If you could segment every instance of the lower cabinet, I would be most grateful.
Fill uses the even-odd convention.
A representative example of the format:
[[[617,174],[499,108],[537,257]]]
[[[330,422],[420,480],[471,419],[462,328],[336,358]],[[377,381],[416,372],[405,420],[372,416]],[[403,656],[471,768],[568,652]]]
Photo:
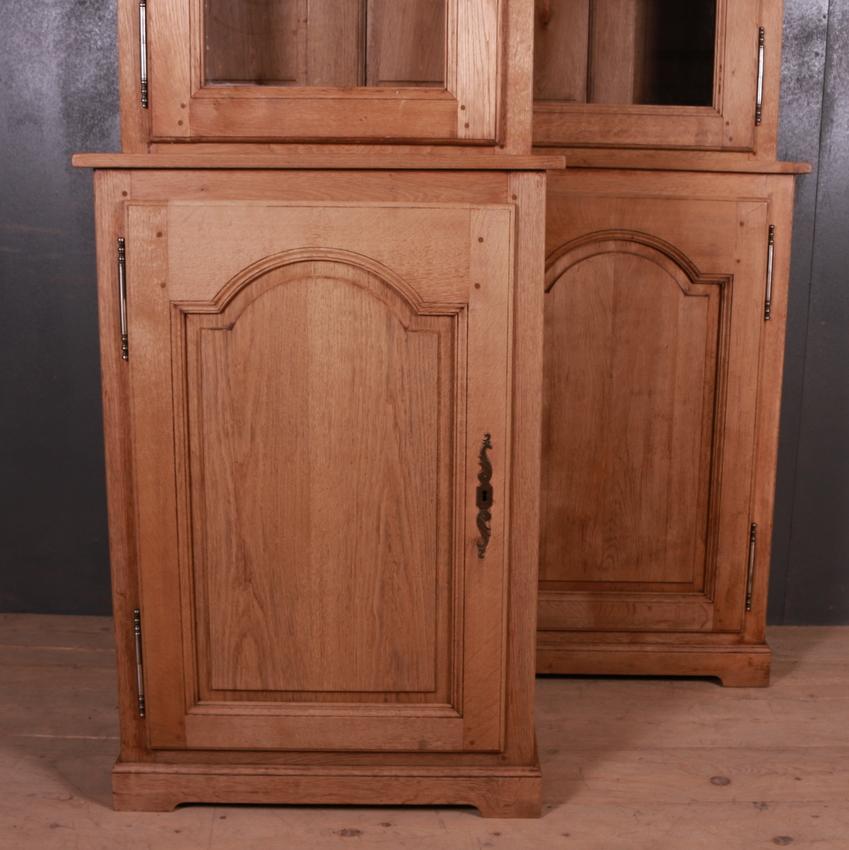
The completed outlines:
[[[102,344],[116,622],[121,672],[122,753],[112,778],[119,808],[162,809],[184,802],[466,803],[489,815],[537,815],[541,803],[532,714],[542,341],[544,174],[535,172],[243,172],[142,170],[97,172]]]
[[[538,671],[550,673],[713,675],[728,685],[765,685],[768,681],[770,656],[764,633],[792,205],[793,178],[782,176],[578,170],[550,176],[548,193]]]

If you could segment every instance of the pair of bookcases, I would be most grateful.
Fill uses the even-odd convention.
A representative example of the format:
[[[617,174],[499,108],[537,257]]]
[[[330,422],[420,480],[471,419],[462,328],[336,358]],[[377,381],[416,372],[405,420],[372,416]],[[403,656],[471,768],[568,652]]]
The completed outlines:
[[[227,0],[118,0],[123,153],[77,155],[75,164],[96,169],[99,295],[112,563],[122,732],[113,785],[119,808],[168,809],[181,802],[464,803],[492,816],[535,816],[541,807],[533,725],[534,672],[716,675],[729,685],[766,684],[770,665],[764,623],[795,165],[775,161],[781,21],[777,0]]]

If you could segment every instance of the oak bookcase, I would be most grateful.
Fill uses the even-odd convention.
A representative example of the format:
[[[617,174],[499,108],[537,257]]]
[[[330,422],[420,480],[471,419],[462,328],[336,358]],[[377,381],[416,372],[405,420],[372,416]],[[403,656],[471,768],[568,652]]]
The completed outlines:
[[[75,164],[95,170],[102,374],[122,747],[112,776],[116,808],[166,810],[187,802],[403,804],[471,804],[488,816],[538,816],[542,801],[533,722],[534,672],[716,674],[727,684],[764,684],[770,666],[763,626],[795,165],[775,162],[781,10],[774,0],[697,2],[686,20],[669,0],[118,0],[122,153],[77,154]]]

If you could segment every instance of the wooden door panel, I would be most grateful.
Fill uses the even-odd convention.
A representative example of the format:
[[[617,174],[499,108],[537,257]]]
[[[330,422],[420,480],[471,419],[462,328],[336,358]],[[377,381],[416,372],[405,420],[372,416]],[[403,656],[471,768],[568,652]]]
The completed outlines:
[[[151,747],[307,749],[498,750],[503,736],[507,469],[512,210],[507,207],[210,203],[133,204],[128,206],[128,268],[136,284],[130,309],[132,415],[138,466],[139,556],[146,635],[145,654]],[[484,561],[476,558],[478,457],[484,432],[493,434],[492,538]],[[445,221],[463,234],[437,259]],[[422,227],[428,217],[442,226]]]
[[[549,201],[544,400],[540,628],[551,630],[590,629],[601,631],[734,631],[742,627],[757,393],[752,388],[763,323],[765,252],[752,249],[766,239],[766,201],[703,197],[670,191],[671,179],[656,196],[636,185],[633,194],[621,192],[621,176],[586,174],[553,180]]]
[[[382,1],[301,0],[285,4],[286,10],[269,16],[269,10],[239,12],[200,0],[162,0],[149,6],[147,27],[150,62],[150,138],[155,141],[400,140],[420,141],[495,142],[497,136],[500,68],[502,51],[502,5],[491,0],[416,0],[405,15]],[[275,29],[290,40],[288,50],[262,36]],[[210,33],[205,32],[205,16],[215,15]]]
[[[204,454],[194,460],[191,479],[199,482],[193,530],[203,549],[201,576],[207,598],[199,610],[207,613],[209,681],[212,690],[432,692],[436,690],[437,587],[450,581],[443,568],[450,560],[450,465],[453,371],[451,318],[415,316],[397,295],[372,281],[365,272],[334,263],[295,264],[266,274],[213,319],[189,317],[189,394],[199,415],[192,436]]]
[[[713,412],[721,340],[719,332],[723,281],[692,284],[680,270],[653,251],[624,241],[598,242],[583,255],[572,255],[573,266],[563,272],[548,292],[546,335],[546,465],[543,483],[547,530],[542,539],[541,579],[565,582],[650,586],[675,585],[678,590],[700,591],[703,587],[710,471]]]
[[[639,102],[644,82],[638,69],[642,52],[646,49],[647,4],[639,0],[536,0],[535,91],[533,139],[535,145],[615,146],[626,147],[754,151],[756,139],[755,106],[757,89],[760,6],[758,0],[717,0],[713,90],[712,105],[665,105]],[[659,51],[669,61],[675,60],[670,49]]]

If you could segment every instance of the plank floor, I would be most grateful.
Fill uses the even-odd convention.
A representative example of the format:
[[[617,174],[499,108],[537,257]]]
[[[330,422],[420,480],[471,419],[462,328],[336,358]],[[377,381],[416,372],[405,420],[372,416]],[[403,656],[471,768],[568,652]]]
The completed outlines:
[[[544,774],[545,816],[537,821],[483,820],[471,809],[235,807],[191,806],[166,814],[114,813],[110,807],[109,773],[117,748],[114,667],[110,619],[0,614],[0,849],[5,850],[316,850],[483,850],[753,850],[779,847],[849,850],[849,628],[775,628],[769,634],[775,652],[773,686],[765,690],[726,690],[707,680],[543,679],[538,682],[538,730]]]

